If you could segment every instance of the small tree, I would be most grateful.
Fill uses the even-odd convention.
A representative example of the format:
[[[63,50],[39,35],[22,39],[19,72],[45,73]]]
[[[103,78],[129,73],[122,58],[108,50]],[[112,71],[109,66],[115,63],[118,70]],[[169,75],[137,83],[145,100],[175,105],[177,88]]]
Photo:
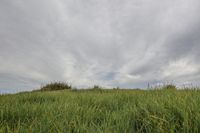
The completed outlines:
[[[167,90],[176,90],[178,88],[176,86],[172,84],[169,84],[162,87],[164,88],[162,89]]]
[[[94,85],[93,89],[97,90],[101,89],[101,87],[97,85]]]
[[[72,86],[67,83],[61,82],[53,82],[55,83],[51,83],[44,85],[46,86],[41,87],[41,89],[39,90],[44,91],[50,91],[63,90],[72,89]]]

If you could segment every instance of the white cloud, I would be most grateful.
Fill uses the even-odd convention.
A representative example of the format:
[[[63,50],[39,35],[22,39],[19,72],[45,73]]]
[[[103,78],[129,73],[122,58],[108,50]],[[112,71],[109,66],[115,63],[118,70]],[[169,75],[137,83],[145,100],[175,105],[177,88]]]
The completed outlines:
[[[166,80],[173,80],[195,82],[200,79],[199,65],[198,60],[200,56],[199,52],[200,48],[199,44],[200,40],[200,27],[199,23],[200,17],[199,12],[200,2],[197,0],[166,0],[162,1],[158,0],[126,0],[122,1],[118,0],[88,0],[84,1],[78,0],[60,0],[56,1],[52,0],[37,1],[31,0],[26,1],[24,0],[17,1],[7,0],[0,1],[0,79],[0,87],[9,88],[25,88],[26,84],[35,87],[50,81],[68,81],[77,86],[88,86],[96,84],[107,86],[136,87],[146,87],[147,82],[160,82]],[[20,81],[26,81],[22,85]]]
[[[192,75],[198,72],[199,70],[199,65],[195,64],[195,63],[190,61],[189,59],[185,58],[181,59],[177,60],[179,61],[174,61],[170,62],[168,66],[166,67],[164,67],[163,74],[165,77],[169,77],[173,78],[176,77],[185,76]]]

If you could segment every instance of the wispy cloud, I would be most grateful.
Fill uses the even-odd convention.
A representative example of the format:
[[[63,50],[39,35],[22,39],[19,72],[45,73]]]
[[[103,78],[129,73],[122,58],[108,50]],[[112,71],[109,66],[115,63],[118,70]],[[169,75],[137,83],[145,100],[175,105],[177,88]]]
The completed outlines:
[[[170,80],[175,80],[178,82],[192,82],[197,84],[200,77],[199,62],[200,52],[200,17],[199,13],[200,9],[200,2],[197,0],[184,1],[178,0],[126,0],[122,1],[118,0],[88,0],[84,1],[78,0],[45,0],[41,1],[35,0],[0,0],[0,87],[5,89],[18,88],[36,88],[45,82],[54,81],[67,81],[77,86],[88,86],[98,84],[105,86],[138,87],[145,87],[148,82],[152,82]]]

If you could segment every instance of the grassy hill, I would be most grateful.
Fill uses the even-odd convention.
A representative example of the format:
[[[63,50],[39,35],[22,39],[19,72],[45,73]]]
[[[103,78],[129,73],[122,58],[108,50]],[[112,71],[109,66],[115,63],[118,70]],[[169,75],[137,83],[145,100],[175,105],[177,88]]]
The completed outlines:
[[[141,91],[143,90],[107,90],[96,89],[92,90],[86,90],[82,91],[74,90],[45,91],[41,91],[28,93],[23,93],[11,95],[0,95],[0,132],[7,132],[24,133],[28,132],[43,133],[51,132],[53,133],[57,132],[59,133],[63,132],[82,133],[103,133],[144,132],[192,132],[190,133],[200,132],[200,91],[196,90],[178,90],[170,89]]]

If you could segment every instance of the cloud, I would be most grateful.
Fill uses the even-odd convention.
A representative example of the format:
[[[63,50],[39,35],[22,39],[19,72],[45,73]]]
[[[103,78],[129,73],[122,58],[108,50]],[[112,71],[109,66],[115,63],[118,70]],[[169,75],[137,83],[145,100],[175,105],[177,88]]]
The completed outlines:
[[[54,81],[67,81],[78,87],[85,87],[97,84],[110,87],[114,86],[127,87],[146,87],[148,83],[153,83],[168,80],[175,80],[178,82],[193,82],[197,84],[200,78],[199,63],[198,64],[200,45],[199,47],[200,39],[200,16],[198,13],[200,9],[200,2],[197,0],[183,1],[185,0],[166,0],[162,1],[156,0],[126,0],[122,1],[118,0],[89,0],[85,1],[77,0],[45,0],[41,1],[35,0],[20,0],[16,1],[10,0],[1,0],[0,5],[0,84],[0,88],[7,89],[23,88],[34,89],[47,82]]]
[[[180,60],[169,63],[170,64],[166,67],[164,67],[163,72],[163,76],[168,77],[174,77],[174,76],[176,77],[192,75],[198,72],[199,68],[199,66],[198,65],[188,61],[187,59],[182,59]]]

